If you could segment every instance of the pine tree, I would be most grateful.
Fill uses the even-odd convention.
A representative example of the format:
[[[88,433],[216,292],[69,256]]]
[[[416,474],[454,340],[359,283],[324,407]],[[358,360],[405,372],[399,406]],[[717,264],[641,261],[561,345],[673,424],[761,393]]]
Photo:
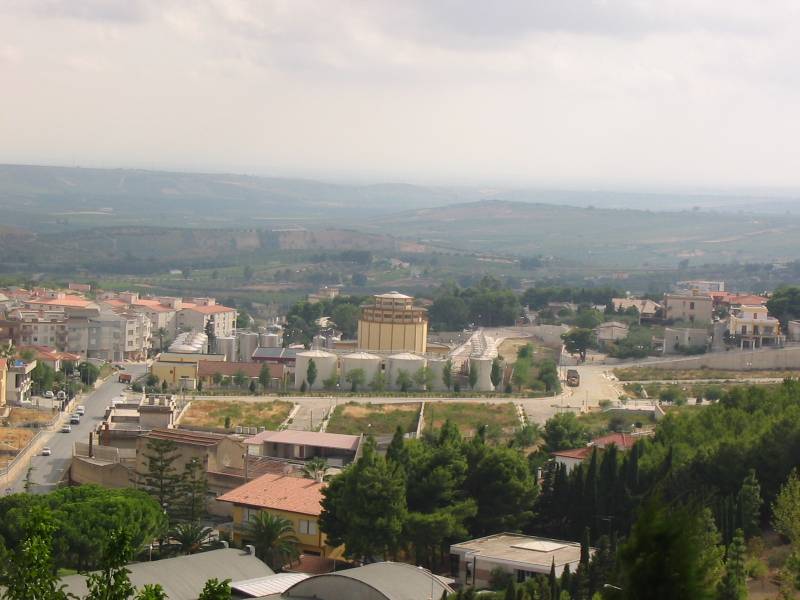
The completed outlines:
[[[741,529],[737,529],[728,548],[724,575],[720,584],[718,600],[746,600],[747,595],[745,559],[746,552],[744,538],[744,534]]]
[[[179,486],[180,494],[178,505],[177,515],[180,519],[190,522],[196,522],[201,520],[205,517],[207,508],[208,486],[206,474],[204,466],[196,457],[186,463]]]
[[[548,580],[551,600],[557,600],[559,593],[558,579],[557,579],[555,567],[555,562],[554,557],[552,560],[550,574],[549,572]]]
[[[745,538],[748,539],[758,533],[760,528],[760,512],[763,501],[761,497],[761,489],[754,469],[750,469],[742,484],[738,497],[741,519],[741,524]]]
[[[405,438],[402,426],[398,425],[393,436],[392,440],[387,449],[386,460],[392,462],[397,465],[406,466],[408,461],[408,451],[405,445]]]
[[[154,439],[148,440],[144,455],[144,472],[136,472],[137,487],[154,498],[165,511],[171,523],[179,510],[180,487],[181,477],[173,464],[180,456],[177,452],[177,445],[172,440]]]

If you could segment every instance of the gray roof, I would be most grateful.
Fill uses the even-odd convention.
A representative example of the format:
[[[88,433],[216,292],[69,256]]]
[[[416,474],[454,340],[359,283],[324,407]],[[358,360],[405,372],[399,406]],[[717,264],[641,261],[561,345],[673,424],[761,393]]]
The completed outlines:
[[[297,583],[284,592],[283,599],[351,600],[355,598],[367,597],[363,590],[369,587],[372,591],[371,598],[378,597],[387,600],[428,600],[433,589],[433,599],[441,598],[443,590],[452,593],[451,588],[427,570],[403,563],[379,562],[360,567],[323,575],[318,575]]]
[[[183,556],[149,562],[136,563],[128,565],[130,581],[139,589],[146,584],[161,584],[170,600],[197,600],[207,580],[214,578],[221,580],[230,579],[234,582],[261,577],[273,574],[273,570],[254,556],[238,549],[219,549],[187,556]],[[88,592],[84,575],[72,575],[62,578],[61,582],[67,586],[66,591],[84,597]]]
[[[258,347],[253,353],[251,358],[277,358],[294,359],[299,351],[294,349],[286,348]]]

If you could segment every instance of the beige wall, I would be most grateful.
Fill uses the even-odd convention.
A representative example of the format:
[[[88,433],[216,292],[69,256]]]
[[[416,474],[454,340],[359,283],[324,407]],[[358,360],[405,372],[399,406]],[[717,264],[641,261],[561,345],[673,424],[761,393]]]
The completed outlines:
[[[133,487],[133,480],[134,474],[132,470],[120,463],[116,463],[99,465],[82,457],[73,457],[70,469],[70,481],[79,484],[95,484],[110,488],[120,488]]]
[[[665,319],[680,320],[690,322],[709,322],[712,320],[713,302],[711,296],[697,295],[675,295],[667,294],[665,297]]]
[[[372,351],[425,353],[427,349],[427,321],[403,324],[374,322],[361,319],[358,324],[358,348],[367,351]]]
[[[1,364],[0,367],[0,407],[5,406],[6,404],[6,397],[7,375],[7,368],[5,364]]]
[[[183,377],[191,379],[196,379],[197,375],[197,362],[163,362],[159,360],[153,363],[149,371],[161,381],[166,381],[171,385],[177,385]]]

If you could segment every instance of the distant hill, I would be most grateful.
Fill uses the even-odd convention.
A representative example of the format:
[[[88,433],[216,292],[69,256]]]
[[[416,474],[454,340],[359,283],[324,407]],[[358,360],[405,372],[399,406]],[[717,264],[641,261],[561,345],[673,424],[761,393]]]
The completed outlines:
[[[674,265],[687,258],[695,265],[709,262],[764,261],[799,257],[794,240],[800,231],[800,218],[793,216],[738,214],[698,211],[658,212],[635,210],[589,208],[492,200],[457,204],[444,207],[412,210],[371,219],[368,229],[408,238],[433,246],[438,245],[482,252],[495,252],[522,255],[553,255],[592,264],[619,265]]]

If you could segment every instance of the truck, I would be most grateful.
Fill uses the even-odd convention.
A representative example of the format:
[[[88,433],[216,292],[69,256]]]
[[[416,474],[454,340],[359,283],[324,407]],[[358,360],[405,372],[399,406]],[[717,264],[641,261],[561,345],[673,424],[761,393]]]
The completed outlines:
[[[118,377],[118,381],[121,383],[131,383],[132,379],[132,375],[129,373],[120,373]]]
[[[579,386],[580,382],[580,376],[576,368],[567,370],[566,382],[568,386],[575,387]]]

